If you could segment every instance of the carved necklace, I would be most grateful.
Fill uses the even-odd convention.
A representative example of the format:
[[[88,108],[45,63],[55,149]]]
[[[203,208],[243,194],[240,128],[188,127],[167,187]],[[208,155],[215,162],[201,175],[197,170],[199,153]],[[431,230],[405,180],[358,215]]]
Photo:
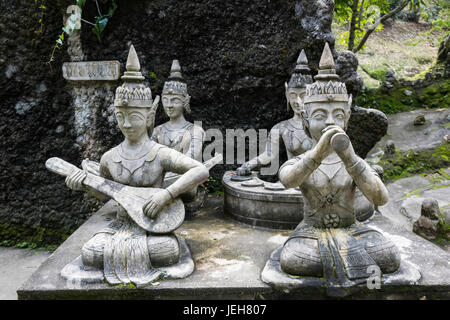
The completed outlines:
[[[146,150],[146,147],[150,141],[151,140],[146,140],[141,146],[137,152],[133,152],[133,155],[128,154],[123,148],[123,143],[120,144],[120,153],[119,151],[120,157],[121,157],[125,160],[133,161],[134,160],[138,160],[147,155],[150,150]]]

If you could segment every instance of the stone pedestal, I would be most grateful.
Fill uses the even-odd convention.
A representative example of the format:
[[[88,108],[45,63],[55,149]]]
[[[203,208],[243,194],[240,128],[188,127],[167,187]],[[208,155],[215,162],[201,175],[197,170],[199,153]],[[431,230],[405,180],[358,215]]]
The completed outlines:
[[[79,255],[82,245],[97,231],[107,224],[113,214],[113,204],[109,203],[96,213],[59,247],[17,291],[19,299],[252,299],[324,299],[329,298],[319,280],[315,283],[309,282],[297,290],[286,292],[275,290],[261,280],[261,273],[274,250],[282,245],[289,235],[290,231],[263,230],[236,223],[223,213],[223,197],[211,197],[193,220],[187,221],[174,233],[185,239],[190,248],[195,265],[195,271],[186,279],[160,280],[139,288],[124,285],[112,286],[105,283],[81,284],[66,281],[59,275],[64,266]],[[401,253],[402,264],[406,267],[411,265],[422,274],[420,280],[411,282],[404,281],[382,282],[380,290],[364,288],[345,299],[417,299],[424,296],[428,299],[450,299],[450,254],[428,241],[412,233],[394,225],[390,220],[380,215],[375,215],[371,220],[374,227],[396,243]]]
[[[294,229],[303,218],[303,200],[302,193],[297,189],[286,189],[279,183],[268,183],[261,180],[233,181],[234,171],[227,171],[224,175],[222,181],[224,188],[224,211],[235,219],[241,222],[254,226],[285,230]]]

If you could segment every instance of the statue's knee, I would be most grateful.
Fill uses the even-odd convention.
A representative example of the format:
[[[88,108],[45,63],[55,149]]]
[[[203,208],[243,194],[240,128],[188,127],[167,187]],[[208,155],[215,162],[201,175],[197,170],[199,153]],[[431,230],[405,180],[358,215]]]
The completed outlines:
[[[166,235],[156,236],[152,235],[147,238],[147,244],[149,252],[150,258],[151,263],[153,267],[158,267],[169,266],[178,263],[180,258],[180,247],[177,239],[175,235]]]
[[[83,245],[82,250],[82,261],[85,266],[94,267],[99,269],[103,269],[104,257],[104,247],[106,242],[111,236],[105,233],[99,233],[94,236],[87,242]]]
[[[375,232],[369,232],[365,237],[365,248],[367,252],[377,264],[380,269],[383,273],[391,273],[396,271],[399,269],[401,257],[398,249],[393,242],[384,237],[381,233]]]
[[[322,265],[318,247],[317,240],[302,238],[295,238],[288,241],[283,248],[280,257],[280,262],[282,270],[288,274],[297,275],[322,277],[323,273]]]

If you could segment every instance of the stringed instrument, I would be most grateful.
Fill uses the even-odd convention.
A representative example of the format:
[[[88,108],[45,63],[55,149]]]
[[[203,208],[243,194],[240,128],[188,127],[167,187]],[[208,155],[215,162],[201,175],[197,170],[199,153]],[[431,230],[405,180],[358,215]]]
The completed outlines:
[[[143,207],[152,195],[164,189],[145,187],[135,187],[127,186],[91,173],[85,171],[87,177],[83,180],[83,184],[102,193],[118,202],[124,208],[128,214],[139,226],[148,231],[153,233],[162,234],[171,232],[178,228],[183,223],[185,216],[184,204],[181,199],[177,198],[161,209],[159,213],[152,219],[146,216],[143,212]],[[69,176],[78,170],[82,170],[66,161],[56,157],[47,160],[45,165],[50,171],[63,176]]]

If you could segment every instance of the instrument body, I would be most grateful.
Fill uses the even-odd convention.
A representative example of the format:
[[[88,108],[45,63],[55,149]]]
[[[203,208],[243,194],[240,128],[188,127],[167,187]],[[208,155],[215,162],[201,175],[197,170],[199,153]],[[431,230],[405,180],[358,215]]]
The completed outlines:
[[[85,171],[87,177],[83,180],[83,184],[117,201],[126,211],[131,218],[142,228],[152,233],[161,234],[172,232],[179,227],[183,223],[185,216],[184,204],[181,199],[177,198],[173,200],[167,205],[163,207],[154,219],[147,217],[143,211],[143,207],[152,195],[164,189],[145,187],[133,187],[121,184],[116,182]],[[47,160],[45,165],[50,171],[63,176],[69,176],[78,170],[81,171],[79,168],[57,157],[54,157]]]

